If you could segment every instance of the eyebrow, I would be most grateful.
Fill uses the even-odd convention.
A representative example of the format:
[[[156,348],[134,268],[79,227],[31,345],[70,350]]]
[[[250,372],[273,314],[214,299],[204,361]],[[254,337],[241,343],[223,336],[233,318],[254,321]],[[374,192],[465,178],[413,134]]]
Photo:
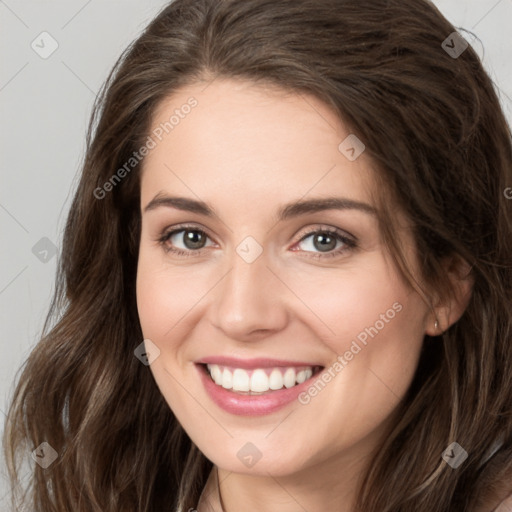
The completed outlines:
[[[338,210],[357,210],[372,215],[377,216],[377,209],[366,203],[347,198],[337,197],[327,197],[304,200],[300,200],[284,205],[279,209],[277,217],[279,221],[285,220],[309,213],[333,209]],[[189,198],[181,197],[172,197],[159,193],[144,207],[144,213],[160,207],[166,207],[199,214],[208,217],[214,217],[216,214],[213,208],[205,202]]]

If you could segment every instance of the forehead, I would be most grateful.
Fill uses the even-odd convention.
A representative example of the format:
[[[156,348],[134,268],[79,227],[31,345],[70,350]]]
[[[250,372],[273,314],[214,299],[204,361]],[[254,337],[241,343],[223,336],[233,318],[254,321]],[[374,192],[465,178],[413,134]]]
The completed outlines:
[[[371,162],[364,152],[353,161],[347,157],[345,140],[352,141],[350,130],[327,105],[314,96],[250,82],[218,78],[209,83],[197,83],[179,89],[162,101],[153,114],[150,133],[156,144],[144,161],[142,180],[142,201],[162,190],[178,188],[195,194],[233,200],[233,193],[242,201],[254,200],[267,203],[273,200],[281,200],[284,195],[298,198],[307,194],[325,195],[340,191],[344,196],[368,200],[368,189],[371,185],[373,173]]]

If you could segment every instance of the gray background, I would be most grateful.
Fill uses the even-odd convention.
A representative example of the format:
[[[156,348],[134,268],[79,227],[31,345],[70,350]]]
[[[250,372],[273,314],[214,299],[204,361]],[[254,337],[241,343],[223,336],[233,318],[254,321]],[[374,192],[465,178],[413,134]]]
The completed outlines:
[[[2,237],[0,256],[0,313],[1,317],[0,400],[0,421],[3,429],[4,415],[18,370],[36,342],[41,331],[53,289],[57,258],[52,251],[59,247],[63,228],[83,154],[86,127],[95,95],[111,67],[124,48],[140,33],[148,22],[166,2],[162,0],[87,0],[45,1],[0,0],[0,105],[1,147],[0,226]],[[472,42],[500,91],[504,111],[512,125],[512,44],[510,36],[512,17],[512,0],[435,0],[435,4],[454,25],[473,31],[482,43]],[[7,490],[3,460],[0,466],[0,510],[7,510],[3,498]],[[47,31],[59,46],[46,60],[37,54],[51,49],[52,39],[39,35]]]

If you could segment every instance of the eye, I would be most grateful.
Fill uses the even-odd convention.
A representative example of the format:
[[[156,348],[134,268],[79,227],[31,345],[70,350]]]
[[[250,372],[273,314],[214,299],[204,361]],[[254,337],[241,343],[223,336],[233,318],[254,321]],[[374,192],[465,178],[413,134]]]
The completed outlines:
[[[336,256],[353,249],[357,247],[356,239],[335,228],[324,228],[311,230],[302,236],[301,240],[295,245],[301,252],[310,253],[309,256],[314,258]],[[179,256],[196,256],[201,254],[206,247],[214,245],[205,231],[194,226],[179,226],[171,230],[164,232],[158,240],[159,244],[164,248],[165,252],[173,253]]]
[[[181,227],[165,232],[158,241],[164,247],[165,251],[187,256],[200,253],[203,248],[207,247],[208,235],[202,230],[196,227],[190,226],[179,226]]]
[[[326,257],[337,256],[358,246],[356,241],[337,228],[323,228],[310,231],[298,242],[297,247],[302,244],[301,251],[315,253],[310,256],[317,257]]]

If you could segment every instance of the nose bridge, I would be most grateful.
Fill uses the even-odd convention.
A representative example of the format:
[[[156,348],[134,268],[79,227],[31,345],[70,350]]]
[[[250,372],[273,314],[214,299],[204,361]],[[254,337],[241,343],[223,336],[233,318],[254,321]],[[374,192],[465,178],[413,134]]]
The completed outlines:
[[[279,297],[279,288],[274,275],[267,267],[268,259],[260,246],[256,247],[253,241],[247,240],[239,245],[230,257],[230,270],[221,282],[216,294],[212,322],[229,336],[242,339],[253,331],[274,331],[282,328],[286,321],[286,307]]]

